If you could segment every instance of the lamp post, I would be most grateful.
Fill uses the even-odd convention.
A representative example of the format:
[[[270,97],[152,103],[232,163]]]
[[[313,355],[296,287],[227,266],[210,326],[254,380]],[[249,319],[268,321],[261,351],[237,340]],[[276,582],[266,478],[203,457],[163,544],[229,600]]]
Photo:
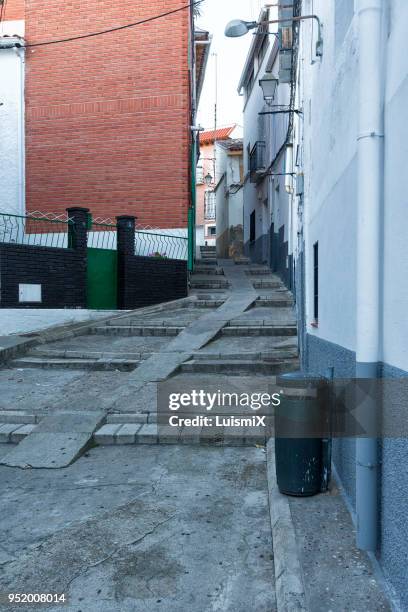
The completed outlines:
[[[312,19],[318,22],[318,39],[316,45],[316,55],[320,58],[323,54],[323,40],[322,33],[323,27],[318,15],[305,15],[303,16],[299,16],[258,22],[254,21],[246,21],[237,19],[229,22],[226,27],[224,36],[234,38],[244,36],[251,30],[264,25],[286,23],[294,23]]]

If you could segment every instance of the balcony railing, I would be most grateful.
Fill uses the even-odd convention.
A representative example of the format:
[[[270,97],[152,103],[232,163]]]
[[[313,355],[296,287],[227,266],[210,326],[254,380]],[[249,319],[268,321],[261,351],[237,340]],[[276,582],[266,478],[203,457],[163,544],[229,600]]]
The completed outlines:
[[[250,178],[251,182],[256,182],[260,179],[262,175],[266,170],[266,143],[263,141],[257,141],[253,147],[250,153]]]

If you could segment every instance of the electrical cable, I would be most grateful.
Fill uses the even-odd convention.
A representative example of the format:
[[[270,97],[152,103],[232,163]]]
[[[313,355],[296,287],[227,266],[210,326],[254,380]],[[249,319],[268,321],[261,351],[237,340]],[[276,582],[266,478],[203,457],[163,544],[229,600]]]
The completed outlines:
[[[15,45],[20,47],[29,48],[38,47],[77,41],[123,30],[154,21],[200,5],[205,0],[197,0],[176,9],[135,22],[130,23],[95,32],[59,39],[33,43],[17,44]]]
[[[291,77],[289,112],[289,116],[288,127],[285,140],[266,170],[264,176],[270,176],[270,173],[274,165],[280,157],[282,153],[290,143],[293,131],[295,109],[296,85],[297,66],[298,46],[299,22],[293,22],[293,43],[292,54]],[[294,12],[294,16],[299,16],[301,12],[301,0],[297,0],[293,6]]]

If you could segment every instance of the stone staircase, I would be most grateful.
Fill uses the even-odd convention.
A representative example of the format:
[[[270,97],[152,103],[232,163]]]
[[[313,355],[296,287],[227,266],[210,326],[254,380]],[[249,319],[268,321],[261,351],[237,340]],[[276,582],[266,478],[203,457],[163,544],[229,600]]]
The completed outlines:
[[[214,246],[200,246],[200,251],[201,261],[206,262],[212,262],[210,263],[216,262],[217,258],[216,251],[216,247]]]
[[[277,374],[298,369],[297,328],[292,296],[277,276],[264,266],[258,266],[245,262],[244,268],[237,268],[242,287],[230,271],[231,262],[217,262],[215,248],[207,247],[201,253],[202,257],[190,279],[192,298],[176,306],[130,313],[88,325],[85,332],[42,343],[28,349],[25,355],[10,360],[7,365],[7,377],[19,390],[12,403],[0,397],[0,411],[14,411],[18,414],[28,413],[46,418],[51,410],[68,409],[103,410],[104,405],[112,405],[111,396],[122,393],[133,376],[150,367],[148,360],[160,356],[164,364],[171,359],[173,349],[166,348],[185,331],[195,337],[195,322],[201,321],[210,313],[215,312],[234,296],[234,286],[244,290],[247,304],[233,317],[229,306],[224,307],[225,319],[215,334],[199,348],[186,353],[185,360],[176,365],[171,379],[182,389],[194,385],[220,384],[227,388],[232,381],[248,380],[255,388],[269,389]],[[158,435],[156,400],[139,392],[117,407],[118,415],[108,412],[105,419],[92,436],[96,444],[129,444],[182,443],[251,445],[266,440],[261,430],[258,437],[241,433],[223,438],[205,428],[197,435],[175,436],[173,432]],[[2,423],[0,413],[0,440],[16,443],[30,433],[32,422]]]

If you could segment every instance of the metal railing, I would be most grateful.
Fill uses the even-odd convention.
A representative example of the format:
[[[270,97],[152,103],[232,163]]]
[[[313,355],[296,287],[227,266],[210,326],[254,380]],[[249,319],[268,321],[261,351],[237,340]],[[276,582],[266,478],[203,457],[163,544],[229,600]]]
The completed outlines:
[[[65,220],[60,218],[55,219],[51,219],[44,216],[36,216],[35,214],[17,215],[0,212],[0,243],[61,248],[67,248],[69,245],[69,234],[75,230],[72,221],[67,218]]]
[[[266,171],[266,143],[263,141],[259,141],[255,143],[255,144],[250,153],[250,178],[251,182],[257,182],[262,174]]]
[[[184,236],[177,236],[172,234],[156,233],[145,231],[135,231],[135,254],[140,256],[155,257],[165,259],[170,259],[187,260],[188,254],[188,238]]]
[[[88,230],[87,239],[87,244],[88,248],[93,248],[111,250],[117,250],[117,232],[116,223],[98,222],[93,221],[92,224]]]

